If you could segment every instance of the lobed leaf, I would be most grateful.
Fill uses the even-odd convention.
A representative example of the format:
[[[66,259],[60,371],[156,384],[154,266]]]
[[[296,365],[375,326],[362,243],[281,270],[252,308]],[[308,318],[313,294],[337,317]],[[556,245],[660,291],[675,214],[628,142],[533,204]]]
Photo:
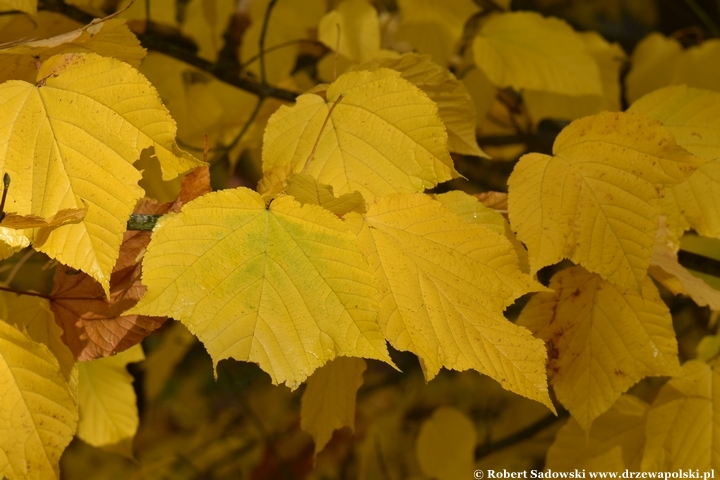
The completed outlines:
[[[457,176],[447,149],[447,134],[438,114],[437,105],[419,89],[400,77],[400,73],[389,69],[381,68],[374,71],[349,72],[340,77],[327,88],[326,99],[316,94],[301,95],[293,107],[281,107],[270,119],[264,136],[263,155],[263,170],[267,171],[278,166],[292,164],[295,172],[308,173],[322,183],[332,186],[338,195],[358,190],[370,203],[375,197],[397,192],[418,192]]]
[[[641,295],[630,289],[616,286],[578,266],[559,271],[552,279],[549,286],[555,293],[539,293],[532,297],[521,313],[517,323],[530,329],[535,335],[552,344],[553,352],[549,366],[552,375],[550,380],[558,399],[572,414],[582,428],[588,431],[596,418],[610,408],[617,399],[633,385],[646,376],[675,375],[679,369],[677,344],[670,313],[649,276],[644,279]]]
[[[492,229],[468,223],[429,197],[419,194],[405,194],[386,197],[373,204],[364,218],[356,214],[348,214],[345,218],[350,228],[357,232],[359,246],[368,260],[380,287],[380,306],[379,321],[385,336],[397,350],[414,352],[419,358],[427,381],[432,379],[442,367],[458,370],[474,369],[495,379],[506,389],[551,406],[547,391],[545,372],[546,353],[538,340],[533,338],[530,332],[513,324],[503,317],[502,311],[520,295],[543,288],[519,270],[517,257],[509,241]]]
[[[3,387],[0,393],[0,473],[9,478],[59,478],[58,462],[63,451],[70,442],[77,426],[77,408],[76,401],[60,369],[57,359],[45,345],[38,343],[12,325],[0,319],[0,383]]]
[[[1,168],[12,175],[13,182],[8,197],[8,210],[24,215],[51,216],[64,209],[88,207],[83,221],[48,230],[40,230],[33,238],[34,247],[67,265],[86,272],[101,283],[107,294],[109,287],[110,273],[116,260],[127,219],[143,190],[136,185],[141,175],[132,165],[144,148],[153,147],[167,178],[172,178],[200,163],[178,148],[174,141],[175,125],[151,85],[133,68],[119,61],[90,54],[67,54],[56,56],[44,63],[38,75],[40,84],[34,85],[19,81],[10,81],[0,85],[0,153],[3,158]],[[48,177],[55,179],[52,183],[47,182]]]
[[[242,188],[208,194],[186,205],[180,214],[162,221],[156,229],[144,260],[143,282],[148,288],[148,294],[127,314],[168,315],[180,320],[205,344],[215,364],[225,358],[257,362],[270,375],[274,383],[285,383],[294,389],[315,370],[337,356],[353,356],[390,361],[377,320],[377,291],[365,260],[355,244],[354,237],[334,214],[316,205],[301,205],[290,197],[277,198],[266,208],[260,194]]]
[[[567,258],[619,286],[631,288],[639,292],[649,265],[658,225],[659,203],[663,186],[671,186],[682,182],[705,162],[677,145],[671,132],[654,119],[631,113],[602,113],[575,121],[565,128],[555,140],[552,156],[535,153],[524,155],[509,178],[509,215],[511,224],[519,239],[527,245],[532,273]]]

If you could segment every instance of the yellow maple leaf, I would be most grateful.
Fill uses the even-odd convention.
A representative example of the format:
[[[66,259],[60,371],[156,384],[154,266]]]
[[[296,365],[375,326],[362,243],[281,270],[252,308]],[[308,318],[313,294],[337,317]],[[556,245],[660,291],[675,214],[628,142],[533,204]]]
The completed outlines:
[[[377,320],[377,291],[365,260],[355,244],[354,237],[336,216],[319,206],[301,205],[290,197],[276,198],[267,209],[260,194],[242,188],[207,194],[186,205],[181,212],[157,225],[143,262],[143,281],[149,292],[131,312],[135,314],[168,315],[182,321],[204,344],[216,364],[225,357],[255,362],[270,375],[274,383],[285,383],[294,389],[316,369],[337,356],[355,356],[390,361]]]
[[[397,32],[397,38],[408,42],[420,53],[430,55],[434,61],[441,65],[447,65],[462,35],[465,22],[481,9],[471,0],[399,0],[398,5],[400,13],[402,19]]]
[[[586,468],[590,470],[609,471],[618,471],[614,468],[608,468],[608,464],[597,460],[619,448],[623,468],[627,468],[631,471],[639,471],[645,437],[645,429],[646,415],[649,405],[636,397],[626,394],[618,399],[608,411],[601,415],[588,431],[584,430],[573,417],[558,431],[554,442],[547,452],[546,468],[558,471],[569,471]]]
[[[224,44],[223,35],[234,12],[236,0],[192,0],[187,4],[185,12],[185,21],[182,27],[182,32],[194,40],[199,47],[198,56],[212,62],[216,62],[219,52]]]
[[[603,91],[601,95],[594,95],[572,96],[552,92],[529,90],[523,91],[523,101],[527,107],[529,114],[536,123],[545,118],[572,120],[603,111],[619,111],[621,107],[621,101],[620,70],[626,60],[625,52],[619,44],[607,42],[602,36],[595,32],[586,32],[579,34],[586,45],[588,51],[595,59],[599,68]]]
[[[664,385],[651,405],[647,415],[646,431],[647,435],[642,463],[642,470],[669,471],[680,468],[707,471],[720,466],[720,451],[718,447],[719,429],[716,418],[720,418],[720,403],[718,399],[720,377],[717,358],[711,365],[695,360],[687,361],[682,368],[682,375],[671,379]]]
[[[20,81],[10,81],[0,85],[0,122],[8,127],[0,131],[0,150],[3,156],[3,169],[11,174],[13,186],[8,195],[8,209],[23,215],[51,216],[63,209],[84,207],[83,202],[87,203],[88,212],[82,221],[48,230],[42,228],[33,239],[35,248],[71,267],[87,272],[101,283],[107,292],[110,274],[117,256],[128,216],[143,192],[137,185],[141,175],[132,165],[144,148],[153,147],[166,178],[172,178],[201,163],[177,147],[174,141],[175,125],[151,85],[135,70],[125,63],[93,54],[65,54],[53,57],[45,63],[38,74],[40,83],[35,85]],[[48,176],[55,179],[52,184],[45,183]],[[35,166],[28,174],[27,164]]]
[[[14,11],[15,10],[24,12],[33,15],[37,15],[37,0],[0,0],[0,12]]]
[[[517,256],[508,240],[492,229],[469,223],[426,195],[418,194],[390,195],[372,205],[365,217],[355,214],[346,215],[346,222],[352,230],[358,232],[358,242],[376,276],[381,296],[379,321],[386,337],[397,350],[413,352],[419,357],[426,379],[431,380],[442,367],[458,370],[474,369],[495,379],[506,389],[551,406],[547,391],[545,372],[546,353],[538,339],[533,338],[530,332],[513,324],[503,317],[502,311],[520,295],[544,288],[519,270]]]
[[[302,204],[308,203],[321,206],[326,209],[339,216],[342,216],[349,212],[354,211],[360,213],[365,213],[366,209],[364,198],[360,193],[356,191],[337,197],[334,195],[332,187],[318,182],[311,176],[304,174],[293,174],[285,180],[287,184],[286,193]]]
[[[34,81],[37,75],[37,62],[43,62],[57,54],[76,52],[81,53],[93,52],[102,55],[116,58],[137,67],[146,54],[139,41],[126,25],[125,19],[111,18],[95,20],[86,26],[48,38],[18,43],[0,49],[0,83],[9,79],[24,80],[30,82]]]
[[[432,416],[421,425],[415,448],[417,458],[422,470],[427,476],[441,480],[454,480],[464,477],[473,469],[475,448],[477,441],[477,434],[474,424],[463,412],[451,407],[440,407],[434,411]]]
[[[337,9],[331,11],[322,17],[318,26],[318,39],[329,48],[353,62],[362,62],[375,56],[380,50],[380,44],[381,36],[376,9],[366,0],[349,0],[338,5]]]
[[[567,258],[617,285],[631,288],[639,292],[649,264],[657,230],[661,187],[680,183],[705,161],[691,154],[677,145],[670,131],[652,118],[630,113],[602,113],[574,121],[559,134],[553,146],[553,156],[535,153],[524,155],[515,167],[509,179],[509,215],[511,224],[519,239],[527,244],[532,272]]]
[[[642,296],[630,289],[615,286],[578,266],[560,271],[551,279],[550,286],[556,293],[539,293],[532,297],[521,313],[517,323],[530,329],[535,335],[552,344],[555,354],[548,365],[552,375],[550,381],[559,400],[586,431],[597,417],[609,409],[622,393],[646,376],[673,375],[679,369],[677,344],[669,311],[649,276],[643,283]]]
[[[464,83],[460,81],[447,69],[431,61],[429,57],[415,54],[406,54],[400,57],[386,58],[376,58],[356,66],[351,70],[371,70],[379,68],[390,68],[400,72],[402,77],[421,89],[432,100],[437,104],[440,117],[447,129],[448,135],[448,147],[450,151],[468,155],[483,157],[488,157],[478,146],[476,136],[476,112],[469,93]]]
[[[270,119],[264,136],[263,167],[265,171],[280,165],[293,164],[295,172],[304,172],[314,177],[320,182],[332,186],[337,195],[359,190],[369,203],[376,197],[396,192],[419,192],[457,176],[447,149],[447,134],[438,113],[436,104],[394,70],[382,68],[374,71],[349,72],[341,76],[328,87],[325,98],[315,94],[300,95],[294,107],[281,107]]]
[[[688,228],[692,228],[702,235],[720,239],[720,208],[715,200],[720,194],[720,132],[720,93],[689,87],[682,85],[662,88],[639,99],[630,107],[629,111],[646,115],[660,121],[675,137],[678,144],[697,156],[712,161],[703,165],[685,181],[671,189],[663,200],[662,204],[664,212],[672,219],[669,223],[674,235],[679,236]],[[683,219],[671,218],[679,214]]]
[[[79,362],[78,395],[79,421],[77,431],[77,436],[90,445],[107,449],[132,458],[132,441],[139,424],[136,396],[133,386],[133,377],[126,370],[127,363],[141,362],[145,357],[140,344],[135,346],[116,355],[84,362]]]
[[[481,28],[473,43],[473,48],[475,63],[487,76],[494,85],[501,87],[512,87],[517,90],[526,89],[551,92],[572,96],[589,95],[602,95],[603,91],[599,69],[581,36],[562,20],[551,17],[546,18],[535,12],[510,12],[495,15],[489,18]]]
[[[363,373],[366,369],[366,363],[363,359],[348,357],[338,357],[317,370],[313,374],[307,381],[307,385],[302,397],[301,410],[301,428],[312,435],[315,443],[315,454],[321,452],[331,438],[334,430],[347,427],[354,431],[355,418],[356,394],[363,382]]]
[[[63,451],[70,442],[77,427],[77,405],[66,380],[62,375],[58,361],[51,351],[43,344],[33,341],[29,336],[3,320],[0,320],[0,382],[4,386],[0,395],[0,474],[12,478],[59,478],[58,462]]]
[[[317,28],[319,22],[327,7],[325,0],[284,0],[276,3],[273,9],[267,27],[264,47],[266,51],[264,55],[267,81],[272,84],[276,84],[289,75],[295,64],[298,51],[298,40],[310,38],[310,32]],[[249,12],[252,23],[244,33],[242,41],[240,58],[243,63],[259,55],[259,44],[266,13],[271,0],[255,0],[250,3]],[[255,61],[247,67],[247,71],[252,72],[256,77],[261,78],[261,66],[259,61]]]

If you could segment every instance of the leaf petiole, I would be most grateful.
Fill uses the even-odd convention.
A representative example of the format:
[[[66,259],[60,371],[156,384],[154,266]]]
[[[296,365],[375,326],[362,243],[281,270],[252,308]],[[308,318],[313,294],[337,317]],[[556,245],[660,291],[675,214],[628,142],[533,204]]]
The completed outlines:
[[[7,195],[11,181],[11,176],[7,173],[5,173],[3,179],[3,189],[2,198],[0,201],[0,222],[5,219],[6,214],[4,210]]]

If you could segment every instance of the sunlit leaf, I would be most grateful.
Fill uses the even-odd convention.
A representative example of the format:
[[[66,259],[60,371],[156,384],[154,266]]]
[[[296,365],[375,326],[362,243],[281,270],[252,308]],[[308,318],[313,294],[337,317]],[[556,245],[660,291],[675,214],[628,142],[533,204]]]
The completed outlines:
[[[327,88],[326,99],[316,94],[300,95],[294,107],[281,107],[271,118],[264,136],[263,157],[263,169],[268,170],[280,165],[293,164],[296,172],[304,171],[321,182],[332,186],[337,195],[359,190],[369,202],[375,197],[397,192],[418,192],[457,176],[447,149],[447,134],[438,114],[437,107],[422,91],[401,77],[399,72],[382,68],[371,72],[363,71],[344,74]]]
[[[402,77],[421,89],[438,107],[438,113],[448,131],[448,147],[450,151],[468,155],[487,157],[477,144],[476,135],[476,111],[464,83],[456,79],[454,75],[445,68],[431,61],[428,57],[415,54],[407,54],[397,58],[376,58],[363,63],[352,70],[371,70],[379,68],[390,68],[400,72]]]
[[[78,363],[79,373],[79,391],[78,402],[80,419],[78,425],[77,436],[88,444],[98,447],[103,447],[132,458],[132,440],[138,427],[139,421],[135,392],[133,386],[133,377],[126,370],[127,364],[144,360],[143,350],[138,344],[130,349],[111,357]]]
[[[143,191],[136,185],[141,175],[132,165],[144,148],[154,147],[166,178],[172,178],[200,163],[178,148],[174,141],[175,125],[151,85],[130,66],[119,61],[90,54],[58,55],[44,63],[37,77],[45,82],[37,85],[10,80],[0,86],[0,150],[4,160],[3,170],[9,173],[13,180],[6,209],[24,215],[51,216],[66,208],[89,208],[83,220],[47,231],[40,230],[33,240],[35,248],[73,268],[85,271],[99,281],[108,292],[110,274],[116,259],[127,219]],[[45,182],[49,175],[56,180],[50,183]]]
[[[559,400],[572,414],[586,432],[597,417],[608,410],[617,399],[633,385],[646,376],[673,375],[679,370],[677,343],[669,311],[649,276],[643,282],[642,296],[630,289],[615,286],[579,266],[559,271],[552,279],[549,286],[555,293],[539,293],[532,297],[521,313],[517,323],[528,328],[536,335],[552,345],[553,351],[549,365],[552,384]]]
[[[363,382],[363,373],[366,368],[366,361],[360,358],[338,357],[314,372],[307,382],[307,386],[303,394],[301,410],[301,428],[313,436],[316,454],[322,450],[331,438],[334,430],[347,427],[354,431],[355,418],[356,394]]]
[[[599,69],[595,60],[580,35],[562,20],[551,17],[546,18],[535,12],[510,12],[496,15],[488,19],[481,28],[473,43],[473,48],[475,63],[495,85],[502,87],[512,87],[518,90],[525,89],[552,92],[570,96],[589,95],[601,95],[603,91]]]
[[[289,197],[276,198],[267,209],[258,193],[242,188],[208,194],[185,206],[180,214],[166,219],[156,228],[143,263],[143,283],[148,286],[148,293],[129,314],[168,315],[180,320],[205,344],[215,364],[226,357],[256,362],[270,375],[274,383],[284,383],[294,388],[316,369],[337,356],[355,356],[390,361],[376,317],[377,291],[365,260],[354,242],[354,237],[334,214],[318,206],[301,205]]]
[[[8,228],[17,230],[34,228],[49,227],[57,227],[69,223],[75,223],[83,219],[88,209],[84,208],[82,209],[66,209],[62,210],[48,218],[44,218],[33,215],[20,215],[11,212],[6,214],[0,223],[0,227]]]
[[[60,369],[57,359],[45,345],[36,342],[12,325],[0,319],[0,383],[3,387],[0,396],[0,473],[9,478],[59,478],[58,462],[63,451],[70,442],[75,432],[77,424],[77,404]]]
[[[351,228],[358,233],[358,241],[379,283],[381,296],[379,320],[386,337],[396,349],[410,351],[418,355],[426,378],[431,380],[442,367],[458,370],[474,369],[498,381],[504,388],[550,406],[545,377],[546,354],[539,340],[533,338],[527,330],[516,326],[503,317],[502,311],[520,295],[543,288],[519,270],[517,257],[509,241],[492,229],[467,222],[427,196],[419,194],[390,196],[373,204],[364,218],[356,214],[347,214],[346,220]]]
[[[287,184],[286,193],[302,204],[308,203],[321,206],[326,209],[339,216],[342,216],[349,212],[354,211],[360,213],[364,213],[366,209],[364,198],[360,193],[356,191],[336,197],[331,186],[321,184],[312,177],[305,174],[294,174],[287,178]]]
[[[117,58],[136,67],[145,56],[146,52],[140,45],[139,41],[126,25],[124,19],[110,18],[112,19],[98,19],[78,29],[43,39],[23,42],[0,48],[0,82],[10,79],[19,79],[31,82],[35,80],[38,71],[36,61],[43,62],[55,55],[74,52],[83,53],[93,52],[105,56]]]
[[[683,181],[705,162],[678,146],[669,130],[652,118],[630,113],[603,113],[574,121],[557,136],[553,148],[553,156],[535,153],[524,155],[509,178],[509,213],[511,224],[521,240],[528,246],[531,270],[535,272],[541,268],[567,258],[617,285],[631,288],[639,292],[649,264],[658,226],[660,185],[671,186]]]

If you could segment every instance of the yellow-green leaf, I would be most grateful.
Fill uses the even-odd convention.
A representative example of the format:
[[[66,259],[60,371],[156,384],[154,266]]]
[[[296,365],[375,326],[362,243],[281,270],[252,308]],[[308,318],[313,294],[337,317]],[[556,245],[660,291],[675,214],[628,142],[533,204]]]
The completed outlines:
[[[308,379],[306,388],[303,394],[301,408],[301,428],[312,435],[315,443],[315,454],[320,453],[331,438],[334,430],[347,427],[354,431],[355,418],[356,394],[363,382],[363,373],[366,369],[366,363],[363,359],[348,357],[338,357],[327,364],[315,371],[312,376]]]
[[[398,4],[401,20],[397,33],[397,38],[408,42],[418,53],[430,55],[434,61],[443,66],[447,65],[463,33],[463,29],[466,22],[472,15],[480,11],[479,7],[471,0],[399,0]]]
[[[380,49],[380,29],[377,12],[373,6],[365,0],[349,0],[338,5],[337,9],[327,13],[320,21],[318,28],[318,39],[328,47],[354,62],[361,62],[369,59],[377,55]],[[340,37],[338,45],[338,36]]]
[[[426,379],[431,380],[442,367],[458,370],[474,369],[495,379],[506,389],[551,406],[547,391],[545,371],[546,353],[541,341],[532,337],[530,332],[511,323],[503,315],[503,310],[519,296],[543,288],[519,270],[517,256],[508,240],[492,229],[469,223],[426,195],[417,194],[387,196],[373,204],[364,218],[356,214],[348,214],[345,218],[349,226],[358,233],[358,242],[376,276],[381,296],[379,320],[386,337],[397,350],[413,352],[419,357]]]
[[[88,207],[87,214],[81,222],[61,226],[50,231],[41,229],[33,238],[35,248],[72,267],[86,272],[99,281],[107,291],[110,273],[116,260],[127,219],[143,191],[137,184],[141,174],[132,165],[144,148],[153,147],[162,167],[164,177],[171,178],[200,163],[178,148],[174,141],[175,124],[160,101],[154,88],[135,70],[125,63],[93,54],[66,54],[56,56],[44,63],[37,78],[43,81],[37,85],[12,80],[0,85],[0,145],[1,168],[11,175],[13,181],[8,196],[7,210],[24,215],[51,216],[63,209]]]
[[[79,438],[91,445],[105,448],[132,458],[132,440],[139,424],[137,401],[133,384],[133,377],[126,370],[127,363],[141,362],[145,357],[140,344],[113,356],[78,363],[79,373],[79,388],[78,403],[80,417],[77,434]]]
[[[58,462],[62,453],[73,437],[77,424],[77,405],[54,355],[45,345],[35,342],[28,335],[0,319],[0,382],[3,386],[0,395],[0,474],[10,478],[25,478],[54,479],[59,478]]]
[[[476,112],[470,95],[464,83],[460,81],[447,69],[431,61],[428,57],[415,54],[406,54],[396,58],[375,58],[357,66],[352,70],[372,70],[378,68],[390,68],[400,72],[402,77],[421,89],[432,100],[437,104],[440,117],[447,129],[448,135],[448,147],[450,151],[468,155],[487,157],[477,144],[476,135]]]
[[[625,52],[619,44],[607,42],[602,36],[595,32],[587,32],[579,34],[587,46],[588,51],[595,59],[599,68],[603,91],[601,95],[593,95],[573,96],[551,92],[530,90],[523,92],[523,102],[527,106],[528,112],[535,122],[547,118],[572,120],[604,111],[617,111],[621,109],[621,101],[620,70],[626,60]]]
[[[474,453],[477,441],[477,434],[473,422],[462,412],[454,408],[448,407],[442,407],[435,410],[430,418],[423,422],[417,439],[415,451],[422,470],[427,476],[441,480],[454,480],[466,477],[468,472],[473,471],[474,459]]]
[[[326,98],[313,94],[300,95],[294,107],[281,107],[270,119],[264,136],[263,167],[265,171],[281,165],[292,164],[295,172],[303,171],[325,184],[331,185],[337,195],[359,190],[369,203],[376,197],[396,192],[419,192],[457,176],[447,149],[447,135],[434,102],[394,70],[382,68],[371,72],[366,71],[350,72],[341,76],[327,88]]]
[[[225,357],[255,362],[270,375],[274,383],[285,383],[294,389],[318,368],[337,356],[353,356],[390,361],[377,319],[377,291],[366,261],[355,243],[355,238],[334,214],[316,205],[301,205],[290,197],[275,198],[267,209],[260,194],[242,188],[207,194],[184,206],[182,213],[167,219],[156,227],[143,262],[143,281],[149,292],[131,312],[136,314],[167,315],[182,321],[204,344],[216,364]]]
[[[305,174],[293,174],[286,181],[287,184],[286,193],[292,196],[302,204],[308,204],[319,205],[337,215],[342,216],[349,212],[354,211],[360,213],[364,213],[366,209],[364,198],[360,193],[356,191],[336,197],[333,192],[333,187],[319,183],[315,178]]]
[[[601,415],[588,431],[585,431],[575,419],[571,418],[558,432],[554,442],[547,452],[546,468],[558,471],[572,471],[576,469],[583,469],[607,471],[613,469],[600,467],[599,461],[619,447],[624,467],[632,471],[639,471],[645,438],[645,427],[646,415],[649,405],[636,397],[627,394],[620,397],[607,412]]]
[[[473,48],[475,63],[496,86],[552,92],[570,96],[589,95],[601,95],[603,91],[599,69],[581,36],[562,20],[551,17],[546,18],[535,12],[513,12],[499,14],[489,18],[481,28],[473,43]]]
[[[535,153],[524,155],[509,178],[509,215],[511,224],[521,241],[527,245],[532,273],[567,258],[617,285],[631,288],[639,292],[649,264],[658,227],[659,203],[662,186],[671,186],[684,180],[705,162],[676,145],[672,132],[655,120],[641,115],[629,113],[603,113],[574,121],[557,136],[553,148],[553,156]]]
[[[720,417],[720,376],[717,359],[711,365],[692,359],[682,366],[682,375],[669,380],[663,387],[650,407],[647,415],[646,440],[642,463],[642,470],[671,471],[680,468],[707,471],[720,467],[720,426],[717,421]]]
[[[658,120],[673,133],[678,144],[697,156],[713,161],[702,166],[686,181],[672,188],[670,193],[663,202],[664,209],[670,209],[670,213],[677,211],[688,221],[686,225],[680,222],[682,226],[694,229],[702,235],[720,239],[720,205],[716,200],[720,194],[720,93],[689,87],[682,85],[663,88],[643,97],[632,105],[629,111],[646,115]],[[676,205],[670,206],[670,201]]]
[[[645,277],[641,295],[632,290],[614,285],[578,266],[560,271],[551,279],[550,287],[555,293],[539,293],[532,297],[521,313],[517,323],[528,328],[537,336],[550,343],[556,354],[549,364],[552,375],[551,382],[559,400],[572,414],[586,432],[597,417],[608,410],[627,389],[646,376],[673,375],[679,370],[677,343],[669,311],[649,277]]]
[[[113,19],[97,19],[87,25],[72,31],[53,36],[49,38],[15,44],[0,50],[0,82],[12,79],[24,80],[30,82],[34,82],[37,72],[36,59],[42,62],[57,54],[76,52],[81,53],[93,52],[105,56],[116,58],[137,67],[146,54],[135,35],[129,30],[124,19],[111,18]]]
[[[233,0],[192,0],[187,5],[185,11],[185,21],[182,28],[182,32],[194,40],[199,48],[197,55],[211,62],[216,62],[220,49],[224,46],[223,34],[227,29],[237,2]]]

